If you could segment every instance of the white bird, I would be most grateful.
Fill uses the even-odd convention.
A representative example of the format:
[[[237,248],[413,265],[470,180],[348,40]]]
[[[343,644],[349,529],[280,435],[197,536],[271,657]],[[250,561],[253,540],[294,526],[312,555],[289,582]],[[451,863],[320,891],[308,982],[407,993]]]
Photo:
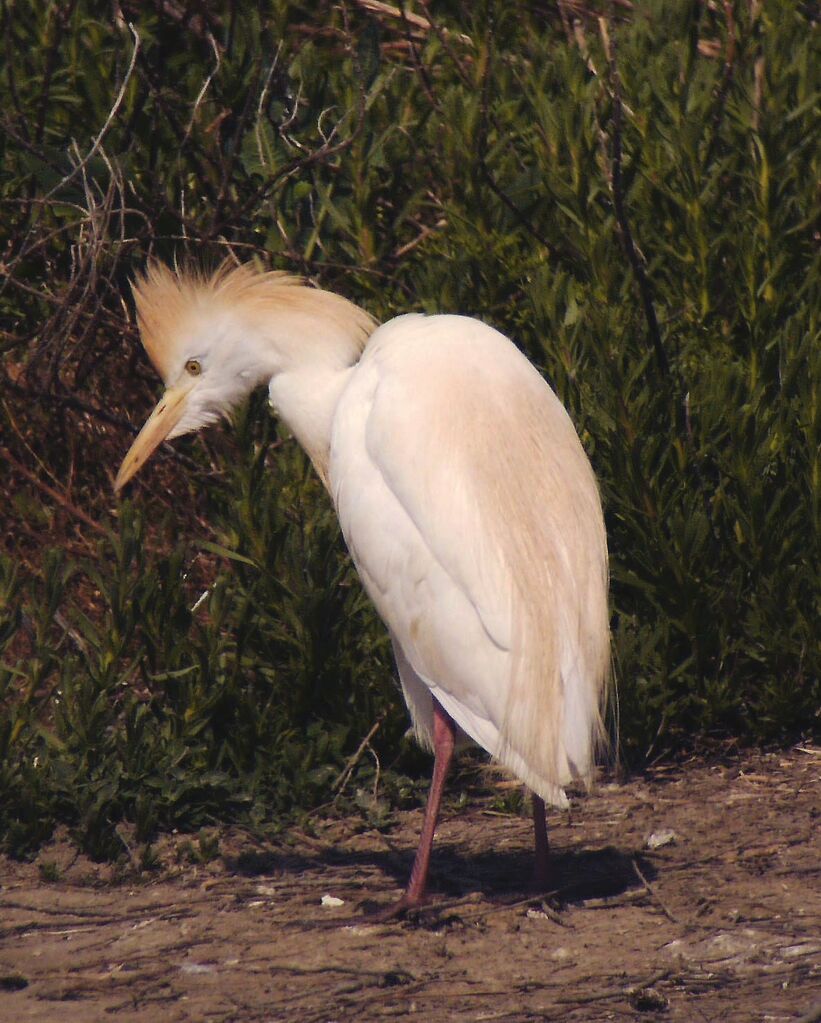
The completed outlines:
[[[554,392],[510,340],[479,320],[455,315],[403,315],[378,326],[367,313],[341,296],[313,288],[285,273],[223,267],[210,277],[151,264],[135,283],[134,294],[143,345],[167,389],[127,454],[114,484],[119,491],[162,441],[199,429],[226,414],[259,385],[267,384],[271,405],[302,445],[332,497],[351,557],[392,638],[401,684],[418,740],[435,753],[433,778],[417,855],[406,891],[391,915],[422,902],[442,790],[455,743],[470,738],[533,790],[537,880],[546,883],[547,839],[543,801],[567,807],[564,785],[591,777],[609,665],[607,540],[596,480],[573,424]]]

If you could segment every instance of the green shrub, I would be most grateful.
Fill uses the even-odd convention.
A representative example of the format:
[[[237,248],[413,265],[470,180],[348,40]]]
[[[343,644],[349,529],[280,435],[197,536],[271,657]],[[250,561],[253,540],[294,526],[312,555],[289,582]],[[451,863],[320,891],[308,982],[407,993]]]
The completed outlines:
[[[7,481],[6,553],[0,564],[0,824],[5,847],[23,853],[65,821],[89,853],[111,857],[123,850],[116,824],[132,820],[142,842],[160,827],[200,828],[227,817],[259,824],[329,800],[363,738],[380,723],[349,787],[376,780],[408,794],[416,763],[400,739],[405,726],[385,636],[346,559],[330,504],[303,457],[254,399],[235,424],[158,455],[127,503],[111,498],[111,473],[157,389],[126,312],[129,275],[151,254],[216,262],[228,252],[309,274],[385,318],[412,309],[473,313],[512,335],[549,378],[572,413],[602,483],[612,558],[612,616],[622,753],[633,764],[712,737],[778,743],[817,732],[819,704],[819,464],[818,47],[811,5],[640,4],[604,32],[594,10],[544,8],[447,3],[432,28],[355,8],[275,3],[267,14],[209,2],[195,14],[123,4],[124,22],[98,4],[16,4],[2,15],[8,65],[0,80],[3,224],[1,456]]]

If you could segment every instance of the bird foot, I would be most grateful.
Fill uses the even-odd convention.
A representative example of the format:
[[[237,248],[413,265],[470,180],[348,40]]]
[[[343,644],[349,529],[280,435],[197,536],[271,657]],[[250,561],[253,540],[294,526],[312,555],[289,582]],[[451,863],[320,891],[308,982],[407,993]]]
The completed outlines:
[[[411,895],[406,891],[396,902],[366,914],[363,921],[367,923],[384,923],[402,919],[429,904],[431,900],[424,895],[418,896]]]
[[[386,906],[379,907],[369,900],[362,904],[362,911],[357,915],[334,918],[333,925],[341,927],[351,927],[372,925],[392,922],[414,917],[419,911],[433,901],[425,895],[418,897],[412,897],[406,892],[396,901]]]

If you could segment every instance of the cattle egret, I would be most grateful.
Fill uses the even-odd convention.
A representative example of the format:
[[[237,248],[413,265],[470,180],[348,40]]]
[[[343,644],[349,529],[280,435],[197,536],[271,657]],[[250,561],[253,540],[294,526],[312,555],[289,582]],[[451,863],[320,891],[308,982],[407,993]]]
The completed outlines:
[[[609,662],[606,537],[595,476],[567,412],[535,368],[505,336],[476,319],[455,315],[405,314],[378,326],[368,314],[341,296],[311,287],[284,272],[260,272],[248,266],[221,269],[209,277],[152,264],[134,285],[142,343],[167,389],[123,461],[114,486],[119,491],[163,441],[198,429],[222,417],[259,385],[268,384],[270,403],[304,448],[333,499],[347,546],[369,595],[390,631],[401,684],[418,740],[435,753],[433,777],[419,845],[407,888],[391,915],[422,902],[444,781],[456,743],[471,739],[514,773],[533,793],[537,880],[546,881],[547,839],[543,802],[566,807],[565,784],[591,776]]]

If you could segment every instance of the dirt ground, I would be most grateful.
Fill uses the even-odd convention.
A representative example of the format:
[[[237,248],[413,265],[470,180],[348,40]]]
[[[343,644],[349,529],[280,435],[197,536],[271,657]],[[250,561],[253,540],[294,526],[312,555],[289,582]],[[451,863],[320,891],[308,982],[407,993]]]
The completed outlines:
[[[293,835],[279,847],[263,847],[239,832],[221,834],[203,844],[169,840],[163,868],[150,880],[124,879],[75,855],[67,842],[54,842],[32,865],[0,860],[0,1020],[90,1023],[97,1020],[319,1023],[411,1018],[422,1021],[729,1021],[821,1020],[821,749],[800,746],[792,751],[661,768],[623,783],[604,783],[567,813],[550,814],[555,887],[546,897],[529,896],[522,883],[530,868],[530,820],[492,811],[490,799],[446,813],[439,830],[433,864],[434,901],[410,920],[381,924],[368,923],[365,912],[398,897],[412,857],[422,813],[399,813],[388,832],[365,829],[361,821],[320,823],[314,836]]]

